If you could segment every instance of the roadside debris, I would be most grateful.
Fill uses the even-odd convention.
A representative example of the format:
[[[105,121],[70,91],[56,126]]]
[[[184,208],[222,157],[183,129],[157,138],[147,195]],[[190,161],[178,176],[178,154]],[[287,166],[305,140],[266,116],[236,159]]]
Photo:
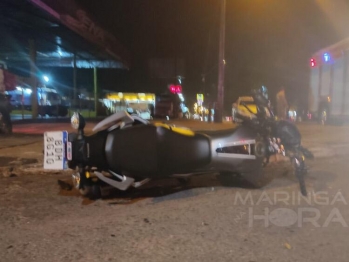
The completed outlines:
[[[292,250],[292,246],[288,243],[286,242],[284,245],[286,248],[290,250],[291,248]]]

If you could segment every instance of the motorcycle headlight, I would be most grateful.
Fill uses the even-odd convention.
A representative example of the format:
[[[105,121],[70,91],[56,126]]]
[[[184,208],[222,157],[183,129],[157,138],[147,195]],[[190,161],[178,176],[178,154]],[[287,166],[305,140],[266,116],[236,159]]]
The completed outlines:
[[[76,112],[75,112],[71,118],[71,122],[72,128],[77,129],[83,129],[85,126],[85,121],[81,114]]]

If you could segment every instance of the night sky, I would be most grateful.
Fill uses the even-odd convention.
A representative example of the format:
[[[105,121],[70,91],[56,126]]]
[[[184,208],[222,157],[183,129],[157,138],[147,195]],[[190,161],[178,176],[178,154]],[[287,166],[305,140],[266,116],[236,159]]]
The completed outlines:
[[[309,78],[309,59],[316,51],[349,36],[349,0],[227,0],[226,13],[226,33],[225,56],[227,64],[225,74],[225,107],[229,108],[232,102],[240,95],[246,94],[250,89],[266,85],[273,96],[280,86],[285,85],[289,100],[305,104]],[[96,1],[87,0],[79,0],[80,5],[104,28],[115,35],[128,50],[132,58],[130,71],[115,75],[111,71],[104,74],[100,81],[105,82],[106,87],[111,80],[124,91],[159,91],[159,87],[147,75],[147,61],[152,58],[184,58],[186,63],[183,87],[184,93],[191,97],[197,92],[209,92],[214,99],[216,95],[220,4],[219,0],[103,0]],[[202,83],[202,73],[206,73],[206,83]]]

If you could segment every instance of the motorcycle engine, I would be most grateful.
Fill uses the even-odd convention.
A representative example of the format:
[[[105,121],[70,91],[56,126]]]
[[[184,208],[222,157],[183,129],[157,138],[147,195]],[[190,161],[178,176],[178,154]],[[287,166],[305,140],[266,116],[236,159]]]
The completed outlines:
[[[276,122],[274,127],[272,131],[273,135],[274,136],[281,139],[281,143],[283,144],[285,148],[294,147],[300,146],[301,142],[301,135],[297,127],[292,123],[284,120],[281,120]]]

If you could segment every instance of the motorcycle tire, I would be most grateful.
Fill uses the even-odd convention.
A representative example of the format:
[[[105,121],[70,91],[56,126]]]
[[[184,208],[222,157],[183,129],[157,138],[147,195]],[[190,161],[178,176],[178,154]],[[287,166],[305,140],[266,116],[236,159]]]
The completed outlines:
[[[84,188],[80,189],[79,190],[80,194],[85,197],[90,198],[88,199],[95,200],[101,198],[101,190],[100,185],[99,185],[95,183],[91,185],[84,186]]]

